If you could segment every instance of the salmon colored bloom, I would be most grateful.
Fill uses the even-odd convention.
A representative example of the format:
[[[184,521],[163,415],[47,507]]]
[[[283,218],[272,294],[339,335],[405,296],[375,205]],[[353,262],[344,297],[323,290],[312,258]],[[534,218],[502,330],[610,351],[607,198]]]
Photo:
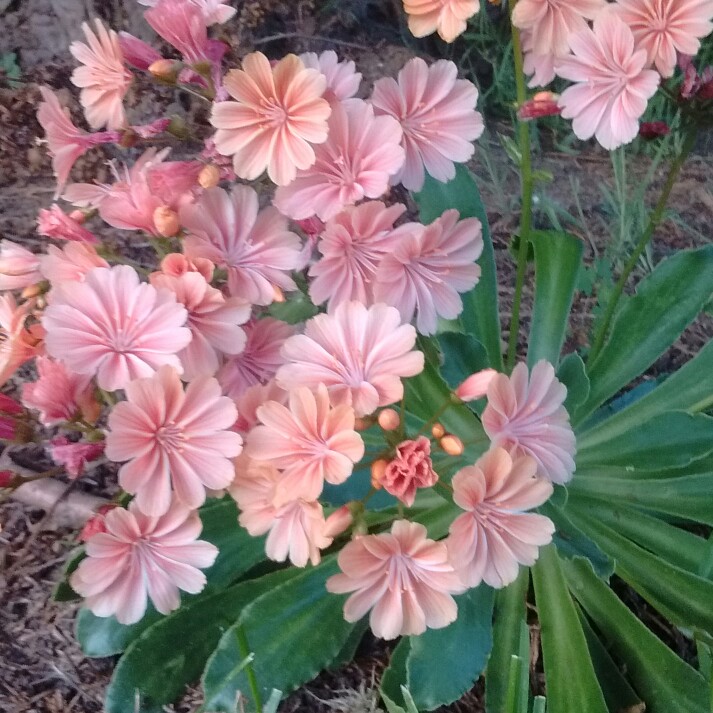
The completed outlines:
[[[434,470],[430,455],[430,440],[424,436],[419,436],[416,440],[405,440],[396,447],[395,454],[388,464],[383,474],[379,479],[379,483],[387,492],[401,500],[408,508],[414,504],[417,489],[431,487],[438,481],[438,475]]]
[[[614,12],[603,12],[595,19],[593,29],[587,28],[569,37],[573,54],[555,61],[557,75],[577,83],[564,90],[559,101],[564,119],[573,119],[573,131],[578,138],[586,140],[594,136],[605,149],[612,150],[633,140],[638,135],[639,119],[646,109],[648,100],[656,93],[660,80],[659,73],[646,69],[647,57],[645,49],[636,49],[631,29]]]
[[[402,145],[406,156],[402,170],[391,179],[392,184],[402,183],[410,191],[419,191],[423,188],[426,172],[438,181],[447,182],[455,177],[455,163],[464,163],[471,158],[475,150],[473,143],[484,131],[482,116],[475,109],[478,96],[477,89],[470,81],[457,79],[457,67],[452,61],[440,60],[429,66],[421,58],[413,58],[398,73],[398,82],[391,78],[383,78],[376,81],[371,100],[377,115],[390,115],[399,122],[403,131]]]
[[[326,77],[327,85],[324,96],[330,103],[343,101],[357,95],[363,74],[356,72],[356,66],[354,61],[339,61],[338,56],[333,50],[327,50],[318,55],[312,52],[303,53],[298,56],[307,68],[316,69]]]
[[[267,305],[273,303],[275,286],[287,291],[298,289],[288,273],[303,266],[299,236],[288,230],[287,220],[272,206],[259,211],[258,194],[249,186],[235,185],[230,193],[218,187],[206,190],[196,203],[185,206],[180,213],[181,221],[188,235],[184,243],[184,253],[188,259],[206,258],[228,271],[228,289],[232,296],[239,297],[253,304]]]
[[[28,300],[19,305],[12,294],[0,295],[0,386],[6,383],[22,364],[36,356],[41,343],[38,325],[34,325],[28,329],[25,324],[35,305],[35,300]]]
[[[515,458],[526,455],[533,457],[537,463],[537,471],[539,476],[555,483],[562,484],[570,480],[575,469],[574,455],[576,451],[576,440],[569,421],[569,416],[563,404],[567,394],[567,388],[556,378],[553,366],[544,360],[537,363],[529,375],[526,363],[518,363],[510,376],[499,374],[492,379],[487,392],[488,404],[482,415],[483,426],[494,447],[503,447]]]
[[[212,280],[214,272],[214,265],[210,260],[203,258],[188,259],[183,253],[170,253],[162,259],[160,266],[160,274],[179,277],[189,272],[196,272],[202,275],[208,283]]]
[[[239,434],[229,430],[237,420],[237,410],[230,399],[221,395],[219,383],[211,377],[200,377],[191,382],[184,391],[178,374],[172,367],[164,366],[152,377],[134,380],[126,386],[126,401],[116,405],[109,414],[105,453],[110,460],[124,463],[119,472],[119,482],[126,491],[136,495],[137,506],[147,515],[162,516],[170,507],[173,489],[178,500],[194,510],[205,502],[207,488],[219,490],[228,486],[235,475],[231,459],[239,455],[242,449],[242,440]]]
[[[389,405],[401,399],[403,392],[402,378],[421,373],[424,363],[423,353],[413,350],[417,334],[412,326],[403,324],[396,309],[382,303],[369,308],[356,301],[341,303],[332,314],[317,315],[306,323],[304,334],[294,336],[287,340],[281,351],[286,363],[277,370],[277,383],[287,390],[302,386],[314,389],[321,383],[326,385],[333,405],[350,404],[358,417],[371,414],[379,407]]]
[[[156,289],[148,284],[141,284],[135,269],[121,264],[110,269],[98,267],[87,272],[84,282],[62,282],[53,287],[51,304],[45,310],[42,323],[46,330],[46,347],[49,355],[64,361],[68,368],[77,373],[96,376],[98,385],[107,392],[125,388],[133,379],[150,376],[162,365],[167,364],[180,368],[180,362],[176,354],[186,347],[192,337],[185,325],[187,313],[170,292]]]
[[[654,65],[663,78],[671,77],[677,64],[677,55],[696,55],[700,48],[700,39],[709,35],[713,29],[713,0],[618,0],[611,8],[633,32],[637,49],[646,49],[648,65]]]
[[[74,85],[81,88],[80,99],[87,121],[92,128],[100,128],[104,126],[110,129],[121,129],[127,124],[126,116],[123,105],[123,100],[133,77],[124,65],[123,55],[116,32],[105,27],[101,20],[95,19],[96,34],[87,23],[82,23],[82,29],[88,44],[76,41],[70,45],[70,52],[82,65],[74,70],[70,79]]]
[[[115,615],[119,623],[127,625],[139,621],[145,612],[148,598],[159,613],[168,614],[180,606],[179,590],[194,594],[200,592],[206,584],[206,576],[199,570],[211,567],[219,551],[213,544],[197,539],[203,527],[199,515],[175,500],[161,517],[150,517],[139,510],[134,500],[127,509],[114,508],[105,514],[101,530],[89,536],[86,541],[85,550],[87,555],[70,578],[71,587],[85,598],[85,604],[96,616],[105,617]]]
[[[266,383],[256,383],[246,389],[234,400],[238,409],[238,419],[234,427],[240,434],[247,434],[259,421],[257,414],[257,409],[269,400],[283,405],[287,403],[288,393],[276,384],[273,378]]]
[[[348,543],[339,553],[338,562],[342,572],[329,578],[326,584],[328,591],[339,594],[353,592],[344,605],[344,617],[349,622],[359,621],[370,609],[370,625],[374,634],[380,638],[391,639],[401,635],[420,635],[428,628],[442,628],[456,620],[457,606],[452,594],[462,593],[465,589],[449,562],[446,544],[427,539],[427,529],[421,524],[400,520],[393,523],[390,533],[362,536]]]
[[[323,97],[326,87],[326,77],[317,70],[307,68],[296,55],[288,54],[272,68],[267,57],[258,51],[244,57],[242,70],[230,70],[224,80],[225,88],[234,100],[214,103],[210,121],[218,130],[214,137],[216,149],[224,155],[232,155],[235,173],[240,177],[249,180],[257,179],[266,169],[271,180],[278,185],[287,185],[294,179],[298,169],[307,169],[315,163],[315,154],[312,145],[323,143],[327,137],[327,120],[331,112],[329,104]]]
[[[69,242],[62,248],[52,245],[48,247],[45,255],[40,256],[40,269],[43,275],[53,286],[64,281],[83,281],[86,274],[95,267],[109,268],[109,263],[98,255],[94,247],[85,243],[77,243]]]
[[[41,209],[38,214],[37,223],[37,231],[40,235],[56,239],[92,244],[100,243],[99,239],[72,216],[68,215],[55,203],[48,209]]]
[[[42,275],[39,268],[40,264],[38,256],[20,245],[4,238],[0,243],[0,291],[11,290],[20,290],[42,281]]]
[[[461,469],[452,480],[454,502],[466,512],[455,520],[450,527],[447,544],[451,562],[465,585],[475,588],[483,581],[490,586],[498,588],[505,587],[517,578],[519,564],[532,566],[538,557],[538,548],[551,542],[555,527],[550,519],[545,516],[524,511],[541,506],[552,494],[552,484],[536,476],[537,462],[528,456],[514,459],[502,448],[493,448],[472,465]]]
[[[408,16],[408,23],[409,29],[414,36],[420,38],[431,34],[437,31],[440,37],[446,42],[452,42],[466,30],[468,19],[476,14],[480,8],[480,0],[403,0],[404,9]]]
[[[333,105],[329,123],[329,134],[327,140],[315,148],[316,161],[309,169],[298,171],[297,178],[288,186],[278,187],[273,204],[283,213],[296,220],[306,219],[316,214],[322,220],[327,221],[346,207],[366,198],[380,198],[388,189],[390,178],[402,168],[405,155],[401,145],[402,131],[397,121],[389,116],[375,116],[373,107],[362,100],[353,99]]]

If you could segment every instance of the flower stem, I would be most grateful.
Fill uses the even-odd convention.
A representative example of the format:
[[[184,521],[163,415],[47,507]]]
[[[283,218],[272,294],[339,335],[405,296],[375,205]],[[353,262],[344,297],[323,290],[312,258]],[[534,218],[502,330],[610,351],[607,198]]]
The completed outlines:
[[[532,221],[533,178],[532,171],[531,146],[529,127],[528,122],[518,121],[518,135],[520,154],[521,193],[522,201],[518,248],[516,281],[513,301],[506,366],[509,373],[514,366],[516,358],[520,319],[520,310],[523,288],[527,267],[527,257]],[[512,36],[517,100],[518,108],[526,101],[527,97],[524,69],[524,62],[519,29],[512,25]],[[512,3],[513,10],[516,3]]]
[[[687,130],[681,151],[671,165],[666,181],[658,201],[650,217],[647,225],[632,253],[629,257],[615,286],[613,294],[609,300],[604,316],[595,334],[588,361],[591,365],[602,350],[608,333],[610,324],[627,281],[652,237],[662,218],[669,198],[683,166],[695,144],[697,133],[697,127],[693,126]]]
[[[255,707],[256,713],[263,713],[262,702],[259,688],[252,664],[252,658],[253,654],[251,653],[246,633],[243,626],[236,626],[236,632],[240,654],[246,662],[245,670]]]

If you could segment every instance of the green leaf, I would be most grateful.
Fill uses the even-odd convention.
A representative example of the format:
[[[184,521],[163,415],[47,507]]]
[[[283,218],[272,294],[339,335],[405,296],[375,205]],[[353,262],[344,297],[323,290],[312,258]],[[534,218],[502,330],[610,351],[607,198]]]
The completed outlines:
[[[465,331],[473,336],[485,346],[491,367],[499,370],[503,369],[498,304],[498,288],[493,246],[489,231],[487,214],[475,179],[465,166],[458,164],[456,168],[456,175],[454,179],[444,184],[427,175],[423,190],[413,196],[419,208],[422,223],[431,223],[449,209],[458,209],[461,218],[477,217],[481,222],[484,247],[478,262],[481,268],[480,281],[472,291],[462,296],[464,307],[460,320]]]
[[[659,263],[655,270],[639,283],[636,295],[626,301],[615,317],[608,340],[593,364],[587,364],[592,388],[588,400],[579,410],[577,419],[581,420],[646,369],[668,348],[699,313],[713,291],[713,246],[709,245],[695,250],[681,251]]]
[[[590,386],[583,360],[577,353],[570,353],[563,358],[557,371],[557,377],[567,388],[567,395],[564,405],[569,414],[574,414],[576,410],[588,397]]]
[[[55,586],[53,592],[52,597],[54,601],[61,602],[76,601],[82,598],[74,591],[69,583],[69,576],[76,570],[80,563],[86,556],[83,546],[74,549],[69,555],[63,569],[61,577]]]
[[[284,302],[273,302],[268,309],[268,315],[292,325],[301,323],[318,314],[320,310],[310,301],[308,296],[301,292],[292,292]]]
[[[583,253],[583,241],[572,234],[550,231],[535,231],[531,236],[535,258],[535,295],[528,350],[528,363],[531,368],[539,361],[543,359],[557,365],[569,322],[569,318]]]
[[[494,591],[484,584],[455,598],[458,604],[458,619],[443,629],[428,629],[423,635],[411,637],[409,653],[406,662],[406,679],[402,682],[408,687],[418,710],[431,710],[459,699],[472,688],[485,667],[492,645],[492,619]],[[434,652],[457,651],[456,657],[434,655]]]
[[[557,551],[552,544],[540,550],[539,559],[532,569],[532,573],[541,632],[542,647],[548,707],[549,713],[608,713],[602,692],[599,686],[577,611],[569,593]]]
[[[403,682],[407,680],[406,664],[410,650],[412,637],[403,637],[398,643],[391,656],[388,667],[384,671],[380,684],[380,692],[387,705],[388,711],[405,711],[406,701],[403,693],[405,689]]]
[[[110,656],[122,653],[132,641],[153,624],[161,620],[163,617],[151,605],[140,621],[131,625],[121,625],[114,616],[106,617],[98,617],[86,608],[80,609],[75,624],[75,634],[83,652],[87,657],[98,658]]]
[[[647,713],[709,713],[703,677],[684,662],[641,623],[619,599],[610,588],[597,577],[587,562],[582,559],[563,563],[563,568],[573,593],[609,644],[611,651],[625,664],[628,677],[645,703]]]
[[[445,332],[438,335],[437,339],[443,355],[443,363],[440,369],[440,373],[448,385],[454,390],[469,376],[488,367],[488,359],[485,349],[481,343],[471,335],[457,332]]]

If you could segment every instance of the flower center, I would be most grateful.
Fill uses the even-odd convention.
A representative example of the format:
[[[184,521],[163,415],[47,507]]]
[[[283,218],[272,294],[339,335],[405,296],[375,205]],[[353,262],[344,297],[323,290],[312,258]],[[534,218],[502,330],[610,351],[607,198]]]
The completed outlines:
[[[288,114],[284,107],[274,99],[264,100],[262,105],[263,109],[263,114],[267,123],[277,127],[281,126],[286,123],[289,118]]]
[[[181,428],[172,421],[168,421],[156,430],[155,437],[158,444],[165,450],[175,450],[182,451],[186,439]]]

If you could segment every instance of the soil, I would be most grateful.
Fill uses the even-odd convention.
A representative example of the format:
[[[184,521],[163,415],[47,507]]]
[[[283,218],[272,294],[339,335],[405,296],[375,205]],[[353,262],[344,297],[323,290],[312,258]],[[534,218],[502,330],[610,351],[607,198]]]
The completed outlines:
[[[94,713],[102,709],[103,694],[113,668],[114,659],[86,659],[72,637],[76,605],[52,603],[51,594],[68,553],[76,544],[76,533],[54,525],[46,513],[9,501],[0,506],[0,713]],[[15,51],[22,70],[22,83],[13,89],[0,84],[0,239],[10,239],[31,247],[42,244],[35,232],[36,211],[51,204],[55,184],[49,161],[37,139],[42,133],[34,117],[41,83],[55,87],[80,119],[69,79],[72,67],[67,50],[68,41],[77,38],[79,24],[95,13],[142,36],[147,34],[134,0],[22,0],[0,0],[0,54]],[[438,49],[431,41],[407,47],[393,6],[387,0],[367,2],[282,2],[278,0],[247,0],[239,4],[239,20],[222,34],[233,48],[232,60],[256,48],[276,57],[288,51],[335,49],[341,56],[354,59],[368,84],[380,76],[393,76],[412,55]],[[553,181],[539,188],[540,208],[534,219],[544,224],[547,204],[563,216],[574,216],[564,227],[584,239],[588,265],[611,244],[610,219],[601,188],[613,184],[609,155],[590,145],[573,154],[557,150],[556,138],[542,133],[537,168],[552,173]],[[518,226],[518,181],[500,138],[511,133],[509,126],[492,123],[471,166],[478,177],[489,217],[500,278],[500,295],[505,339],[514,282],[513,260],[508,247]],[[376,713],[378,704],[373,691],[388,659],[389,648],[371,639],[363,645],[353,663],[337,671],[325,673],[290,696],[280,707],[286,713],[333,711]],[[680,249],[708,243],[713,200],[710,159],[699,154],[690,160],[673,194],[668,219],[656,233],[652,255],[654,262]],[[189,121],[203,109],[189,100],[176,101],[169,92],[143,92],[138,87],[127,100],[136,123],[156,117],[158,111],[183,115]],[[713,336],[713,320],[703,315],[649,371],[646,378],[677,369]],[[567,347],[570,351],[587,345],[595,297],[579,294],[573,308]],[[66,486],[101,496],[110,495],[114,486],[110,469]],[[101,178],[112,152],[87,156],[76,165],[74,178]],[[448,711],[483,711],[480,685]],[[651,161],[643,154],[632,159],[628,167],[632,186],[646,174]],[[197,710],[201,692],[192,688],[173,710],[184,713]],[[529,327],[531,274],[522,311],[521,346]],[[42,471],[41,459],[34,450],[22,465]],[[663,182],[663,170],[657,170],[649,195],[656,195]],[[126,235],[110,234],[121,249]]]

